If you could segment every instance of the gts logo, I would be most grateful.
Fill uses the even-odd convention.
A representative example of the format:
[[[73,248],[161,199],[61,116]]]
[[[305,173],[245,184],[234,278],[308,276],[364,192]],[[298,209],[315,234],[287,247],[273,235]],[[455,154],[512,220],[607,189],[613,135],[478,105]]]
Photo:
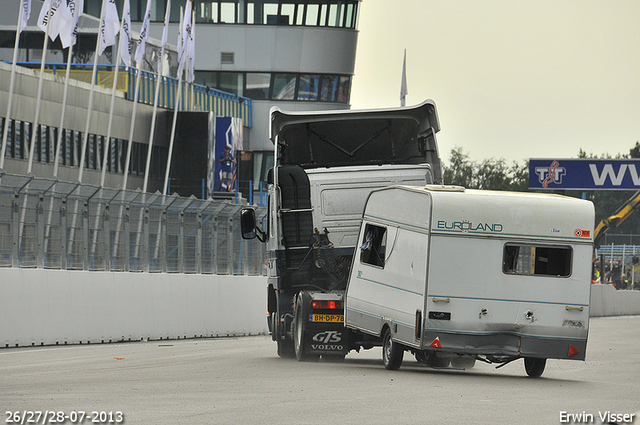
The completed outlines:
[[[341,336],[341,332],[335,331],[327,331],[325,332],[319,333],[313,336],[313,341],[314,341],[326,344],[339,342],[342,340]]]

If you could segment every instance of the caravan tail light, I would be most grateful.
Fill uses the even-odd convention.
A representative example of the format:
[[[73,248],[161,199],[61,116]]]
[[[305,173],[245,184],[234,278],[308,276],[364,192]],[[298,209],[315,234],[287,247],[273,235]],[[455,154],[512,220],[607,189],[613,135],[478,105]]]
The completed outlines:
[[[313,300],[310,306],[314,309],[331,309],[333,310],[338,309],[342,309],[343,308],[342,303],[342,301],[330,300]]]

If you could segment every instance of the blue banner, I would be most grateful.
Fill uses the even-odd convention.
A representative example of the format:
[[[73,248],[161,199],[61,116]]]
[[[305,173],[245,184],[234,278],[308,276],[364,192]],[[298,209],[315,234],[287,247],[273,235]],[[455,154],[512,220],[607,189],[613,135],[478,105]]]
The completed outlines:
[[[640,190],[640,159],[530,159],[529,168],[529,188],[539,190],[571,190],[575,189],[582,190]]]

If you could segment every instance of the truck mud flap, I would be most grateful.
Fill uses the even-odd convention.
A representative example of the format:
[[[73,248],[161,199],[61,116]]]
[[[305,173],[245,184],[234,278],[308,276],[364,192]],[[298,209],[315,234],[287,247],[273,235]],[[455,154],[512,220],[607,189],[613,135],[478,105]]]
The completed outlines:
[[[305,353],[328,356],[343,356],[347,354],[349,350],[349,342],[348,340],[349,332],[343,327],[331,329],[316,329],[312,326],[309,326],[306,331],[305,346]]]

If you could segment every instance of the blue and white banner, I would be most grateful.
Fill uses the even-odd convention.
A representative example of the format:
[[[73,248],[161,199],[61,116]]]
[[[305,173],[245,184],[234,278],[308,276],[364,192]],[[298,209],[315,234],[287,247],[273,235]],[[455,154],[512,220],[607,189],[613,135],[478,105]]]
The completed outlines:
[[[530,159],[529,168],[529,188],[539,190],[571,190],[575,189],[582,190],[640,190],[640,159]]]
[[[208,179],[207,184],[209,193],[209,197],[213,197],[213,192],[235,192],[235,181],[237,177],[237,155],[243,148],[243,124],[241,118],[221,117],[212,117],[210,119],[210,140],[208,167]]]

